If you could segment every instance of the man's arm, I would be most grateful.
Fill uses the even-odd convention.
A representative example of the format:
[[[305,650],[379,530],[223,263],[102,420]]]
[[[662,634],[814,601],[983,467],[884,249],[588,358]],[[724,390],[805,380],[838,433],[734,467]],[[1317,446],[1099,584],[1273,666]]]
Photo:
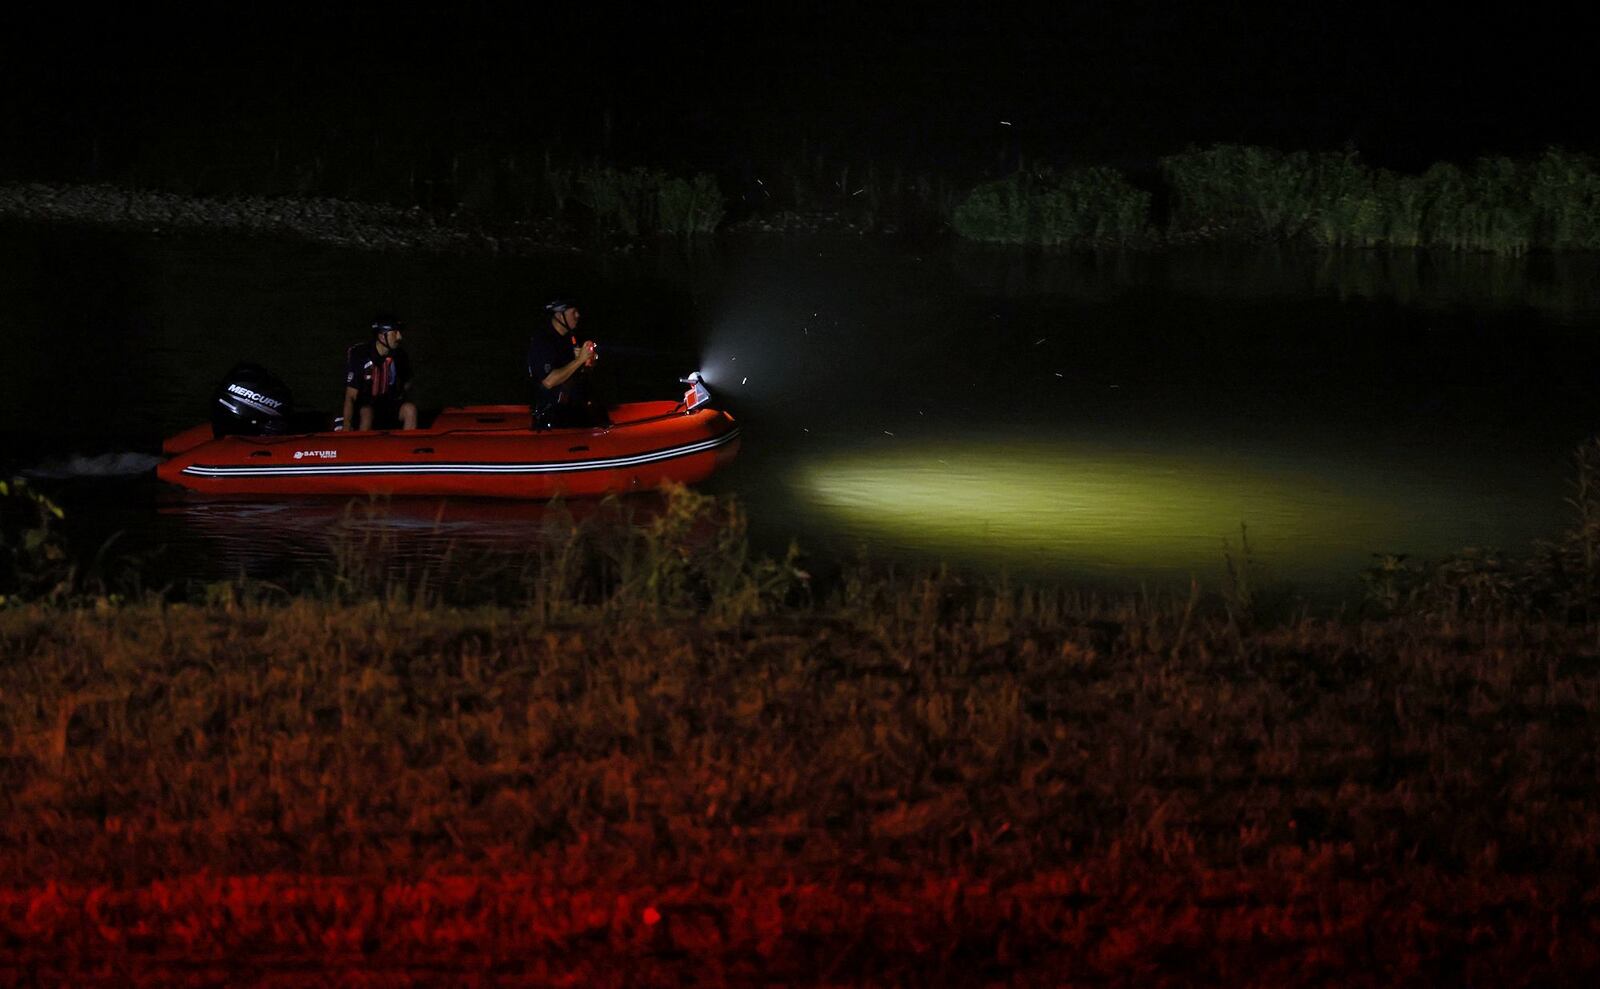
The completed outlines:
[[[353,418],[356,399],[359,393],[357,385],[360,380],[360,369],[358,357],[360,344],[347,348],[345,374],[346,385],[344,396],[342,417],[344,430],[356,430],[357,424]]]
[[[398,396],[401,401],[410,401],[414,380],[411,362],[408,354],[404,351],[398,352],[400,378]]]
[[[588,341],[582,346],[576,349],[574,360],[565,366],[553,370],[540,380],[541,386],[547,389],[553,389],[563,384],[582,368],[593,361],[594,344]]]

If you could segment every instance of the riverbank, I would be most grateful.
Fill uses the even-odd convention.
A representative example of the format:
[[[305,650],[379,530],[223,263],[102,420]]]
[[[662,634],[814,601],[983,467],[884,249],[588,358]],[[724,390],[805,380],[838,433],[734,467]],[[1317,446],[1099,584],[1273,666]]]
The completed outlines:
[[[703,172],[688,178],[657,170],[518,159],[457,161],[446,193],[420,198],[415,182],[359,202],[361,194],[339,186],[338,198],[313,198],[316,185],[301,185],[301,197],[246,195],[210,199],[107,185],[0,184],[0,217],[127,226],[139,229],[202,229],[273,233],[369,249],[482,250],[517,253],[603,244],[626,250],[659,237],[687,239],[710,234],[911,233],[1006,245],[1147,251],[1204,244],[1280,244],[1322,249],[1467,252],[1520,258],[1530,252],[1583,253],[1600,250],[1600,160],[1554,147],[1524,160],[1485,155],[1467,163],[1437,162],[1418,175],[1369,166],[1356,151],[1287,153],[1268,147],[1218,144],[1166,155],[1137,171],[1085,164],[1020,163],[1010,174],[956,178],[893,170],[789,163],[766,181],[751,175],[738,182]],[[209,187],[180,179],[181,170],[168,176],[169,188],[191,191]],[[232,188],[257,191],[283,188],[276,182]]]
[[[736,620],[542,620],[525,609],[454,609],[277,598],[0,610],[0,802],[0,971],[85,984],[187,984],[289,977],[498,979],[495,984],[784,981],[843,985],[1202,981],[1244,985],[1564,982],[1599,968],[1600,658],[1592,625],[1301,621],[1256,631],[1182,607],[1010,593],[968,596],[913,582],[861,588],[835,604]]]
[[[413,251],[517,255],[590,250],[633,250],[640,238],[603,240],[585,238],[562,222],[552,218],[491,222],[461,211],[440,215],[415,207],[409,209],[336,199],[244,196],[221,198],[198,198],[157,191],[128,189],[111,185],[55,185],[40,183],[0,184],[0,221],[100,226],[152,234],[187,232],[226,233],[287,238],[367,251]],[[823,211],[781,211],[731,224],[725,232],[736,235],[844,233],[867,234],[868,228],[838,213]]]
[[[462,552],[449,570],[396,568],[392,533],[335,538],[329,568],[290,586],[239,580],[143,594],[107,560],[76,568],[52,532],[60,510],[30,485],[10,483],[5,539],[17,593],[0,606],[0,978],[134,985],[450,979],[472,983],[959,985],[1121,981],[1255,985],[1440,983],[1551,984],[1600,970],[1600,629],[1594,622],[1592,500],[1579,498],[1580,523],[1525,562],[1463,558],[1426,572],[1391,557],[1367,575],[1373,619],[1319,618],[1277,607],[1240,551],[1219,594],[1135,597],[852,566],[822,576],[751,553],[738,504],[679,491],[646,520],[609,501],[579,520],[555,517],[521,561]]]
[[[63,186],[32,183],[0,185],[0,218],[37,222],[106,226],[150,233],[190,231],[223,232],[286,237],[364,250],[406,251],[410,250],[515,253],[576,249],[569,235],[555,221],[528,221],[489,228],[457,213],[442,219],[418,208],[405,209],[339,200],[251,197],[203,199],[162,192],[125,189],[109,185]]]

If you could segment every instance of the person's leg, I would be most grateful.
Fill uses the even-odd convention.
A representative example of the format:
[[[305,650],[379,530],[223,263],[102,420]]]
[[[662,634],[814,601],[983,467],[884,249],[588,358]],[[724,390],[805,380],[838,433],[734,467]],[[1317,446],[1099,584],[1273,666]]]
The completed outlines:
[[[399,417],[401,428],[405,430],[413,430],[417,428],[418,415],[416,406],[410,402],[405,402],[400,406]]]
[[[370,405],[365,405],[359,408],[357,430],[366,431],[373,429],[374,413],[374,408]]]
[[[390,431],[402,428],[402,406],[396,403],[383,402],[385,403],[375,403],[366,411],[370,411],[370,417],[363,419],[363,428],[368,428],[380,431]],[[415,420],[413,415],[413,425]]]

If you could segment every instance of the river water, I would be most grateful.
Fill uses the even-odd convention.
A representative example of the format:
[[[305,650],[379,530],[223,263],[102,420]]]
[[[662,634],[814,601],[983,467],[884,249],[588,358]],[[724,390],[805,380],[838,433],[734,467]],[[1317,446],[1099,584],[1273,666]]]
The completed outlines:
[[[1053,254],[829,235],[725,240],[712,247],[514,257],[370,254],[286,241],[0,226],[0,469],[30,472],[64,502],[81,538],[144,550],[161,545],[168,576],[270,576],[326,553],[326,530],[348,507],[338,503],[204,501],[164,491],[149,472],[162,436],[202,420],[215,381],[241,358],[265,364],[290,384],[300,407],[336,406],[344,351],[378,308],[405,318],[423,405],[526,401],[522,351],[547,296],[577,296],[602,353],[602,386],[618,400],[676,396],[678,376],[698,367],[747,428],[741,457],[705,489],[742,498],[761,547],[777,553],[793,538],[817,559],[857,555],[1113,585],[1214,583],[1245,532],[1262,576],[1322,594],[1346,595],[1375,552],[1432,558],[1469,546],[1519,551],[1563,524],[1570,452],[1600,429],[1600,260],[1195,249],[1158,254]],[[394,505],[380,523],[423,548],[467,539],[514,547],[538,524],[541,507],[466,503]]]

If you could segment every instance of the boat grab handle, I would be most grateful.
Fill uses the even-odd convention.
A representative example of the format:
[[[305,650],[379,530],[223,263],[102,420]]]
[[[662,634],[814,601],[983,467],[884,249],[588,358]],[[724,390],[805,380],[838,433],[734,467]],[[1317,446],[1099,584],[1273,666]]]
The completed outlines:
[[[269,457],[272,455],[270,450],[255,450],[249,455],[253,457]]]
[[[585,452],[589,450],[588,445],[578,445],[576,446],[572,446],[568,448],[568,452]]]
[[[434,448],[430,447],[419,447],[412,450],[412,454],[430,454],[434,453]]]

